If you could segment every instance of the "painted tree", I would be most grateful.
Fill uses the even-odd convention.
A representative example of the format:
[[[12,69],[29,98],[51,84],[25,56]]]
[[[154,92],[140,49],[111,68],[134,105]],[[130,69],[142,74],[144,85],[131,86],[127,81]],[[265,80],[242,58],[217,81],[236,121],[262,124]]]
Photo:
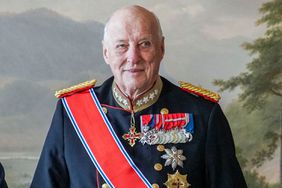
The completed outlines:
[[[272,132],[267,130],[267,125],[265,132],[265,138],[271,140],[267,148],[257,152],[256,156],[252,161],[254,165],[259,166],[267,159],[271,158],[272,155],[277,147],[279,138],[280,136],[280,146],[282,146],[282,132],[278,132],[282,129],[281,115],[282,117],[282,0],[273,0],[263,4],[259,10],[262,16],[257,22],[257,25],[266,24],[266,31],[262,37],[258,38],[252,42],[247,42],[242,45],[243,48],[248,51],[253,58],[247,65],[247,71],[242,73],[227,80],[215,80],[214,84],[220,87],[220,91],[236,89],[236,87],[240,87],[242,91],[239,96],[240,101],[243,101],[244,107],[248,109],[251,112],[255,110],[262,110],[269,101],[269,98],[275,97],[277,99],[276,103],[278,111],[265,113],[269,115],[276,116],[272,122],[275,124],[277,131]],[[282,151],[281,149],[280,162],[280,168],[282,172]],[[280,173],[280,182],[282,185],[282,173]]]

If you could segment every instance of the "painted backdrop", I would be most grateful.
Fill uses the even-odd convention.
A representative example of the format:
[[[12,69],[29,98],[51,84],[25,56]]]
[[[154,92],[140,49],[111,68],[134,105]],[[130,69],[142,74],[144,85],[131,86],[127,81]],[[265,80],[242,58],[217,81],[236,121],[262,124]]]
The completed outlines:
[[[162,26],[166,44],[166,54],[161,66],[161,73],[175,83],[179,80],[187,81],[215,91],[219,89],[212,84],[213,79],[226,79],[246,70],[246,65],[251,59],[250,55],[240,46],[244,42],[249,42],[262,35],[266,29],[262,26],[258,27],[254,23],[260,16],[258,9],[265,0],[253,0],[249,1],[241,0],[189,0],[146,1],[126,0],[59,0],[0,0],[0,160],[6,169],[6,178],[10,187],[28,187],[30,182],[46,135],[50,124],[56,101],[53,94],[55,90],[93,78],[97,79],[99,84],[110,75],[110,70],[103,61],[101,43],[103,32],[103,27],[107,19],[114,10],[123,6],[131,4],[139,4],[153,11],[159,18]],[[266,177],[266,181],[272,183],[278,182],[278,151],[273,160],[266,162],[260,169],[255,169],[261,175]],[[221,104],[224,110],[230,109],[230,105],[235,101],[240,90],[238,89],[231,92],[220,93],[223,97]],[[248,127],[233,127],[235,142],[244,145],[239,141],[242,132],[248,132]]]

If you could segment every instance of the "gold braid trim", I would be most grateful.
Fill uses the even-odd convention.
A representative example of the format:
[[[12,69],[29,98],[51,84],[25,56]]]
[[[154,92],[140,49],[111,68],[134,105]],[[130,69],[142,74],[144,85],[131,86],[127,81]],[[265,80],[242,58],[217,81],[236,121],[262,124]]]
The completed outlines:
[[[179,81],[179,84],[181,88],[185,90],[195,94],[198,95],[199,95],[205,98],[206,99],[210,100],[214,102],[218,102],[220,99],[221,98],[219,94],[206,89],[199,86],[192,85],[191,83],[187,83],[185,82]]]
[[[63,89],[55,92],[55,96],[58,98],[61,98],[65,96],[70,95],[76,92],[88,89],[94,86],[96,82],[95,78],[94,80],[86,81],[82,83],[72,86],[68,88]]]

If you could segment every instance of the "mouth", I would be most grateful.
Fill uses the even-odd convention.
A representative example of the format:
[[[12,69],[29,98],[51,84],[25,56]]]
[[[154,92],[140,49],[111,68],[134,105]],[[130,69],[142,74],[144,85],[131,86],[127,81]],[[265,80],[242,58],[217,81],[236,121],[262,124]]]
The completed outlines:
[[[135,73],[139,73],[144,71],[144,69],[136,68],[131,68],[123,70],[126,72]]]

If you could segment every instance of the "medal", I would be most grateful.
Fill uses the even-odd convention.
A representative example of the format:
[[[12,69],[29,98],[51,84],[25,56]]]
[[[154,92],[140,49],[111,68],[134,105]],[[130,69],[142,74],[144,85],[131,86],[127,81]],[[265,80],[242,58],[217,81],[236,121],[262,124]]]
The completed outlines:
[[[128,141],[129,144],[132,148],[135,144],[137,142],[135,141],[141,138],[141,133],[136,132],[135,121],[134,114],[132,111],[131,118],[131,127],[129,129],[128,133],[126,133],[121,137],[125,140]]]
[[[166,160],[165,162],[165,166],[170,166],[170,164],[172,168],[174,171],[177,166],[181,166],[183,169],[183,161],[187,159],[186,158],[183,154],[183,150],[179,150],[174,146],[170,149],[165,149],[166,154],[165,154],[160,157]]]
[[[185,175],[180,174],[177,170],[175,174],[168,174],[168,180],[163,184],[168,188],[187,188],[192,185],[188,183],[187,178],[187,174]]]
[[[127,140],[130,146],[133,147],[135,145],[136,141],[136,140],[141,138],[141,133],[136,132],[136,128],[135,126],[131,126],[128,133],[126,133],[122,136],[124,140]]]
[[[153,114],[141,115],[140,117],[142,137],[141,137],[140,141],[143,145],[146,144],[151,145],[160,144],[175,143],[173,144],[191,142],[193,138],[192,134],[194,131],[194,125],[193,114],[189,113],[175,113],[169,114],[167,109],[162,109],[160,114]]]

